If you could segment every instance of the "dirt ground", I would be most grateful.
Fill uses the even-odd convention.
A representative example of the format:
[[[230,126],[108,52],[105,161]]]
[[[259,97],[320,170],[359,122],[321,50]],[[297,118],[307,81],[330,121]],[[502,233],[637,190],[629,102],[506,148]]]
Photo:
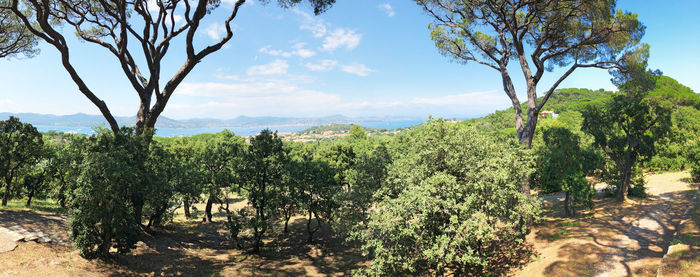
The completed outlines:
[[[695,206],[691,207],[687,210],[687,214],[682,221],[674,238],[674,240],[663,260],[657,276],[661,277],[670,276],[700,276],[700,198],[696,192],[695,201]]]
[[[532,262],[512,274],[518,276],[655,276],[661,260],[669,246],[675,232],[687,207],[693,204],[691,200],[697,186],[691,184],[689,172],[678,172],[646,176],[649,197],[645,199],[633,199],[623,204],[617,203],[614,199],[598,197],[593,210],[585,213],[574,219],[563,218],[563,209],[559,201],[544,201],[546,213],[542,222],[536,226],[526,240],[534,245],[535,254]]]
[[[0,254],[0,277],[9,276],[208,276],[325,276],[348,275],[361,261],[359,251],[347,246],[325,226],[315,234],[313,244],[306,244],[306,219],[302,217],[291,218],[289,234],[282,234],[282,226],[276,226],[267,240],[259,255],[255,255],[236,249],[225,237],[226,231],[222,223],[225,219],[223,213],[214,213],[214,223],[201,223],[201,216],[204,205],[197,205],[198,211],[193,213],[197,219],[186,220],[183,216],[177,216],[173,222],[166,227],[154,230],[154,234],[139,242],[136,249],[127,255],[116,255],[111,261],[87,260],[83,259],[75,248],[51,244],[41,244],[34,242],[20,242],[15,250]],[[57,214],[23,210],[0,210],[0,225],[20,224],[26,228],[49,228],[63,231],[63,235],[69,236],[69,226],[66,218]],[[243,205],[240,198],[234,206]],[[215,204],[214,211],[218,210]]]

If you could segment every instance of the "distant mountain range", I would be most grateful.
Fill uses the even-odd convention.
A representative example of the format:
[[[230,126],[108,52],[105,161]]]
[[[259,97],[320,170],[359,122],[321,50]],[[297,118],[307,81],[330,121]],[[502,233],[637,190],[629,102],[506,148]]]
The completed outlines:
[[[203,118],[178,120],[160,116],[156,124],[156,128],[205,128],[228,127],[262,127],[285,126],[315,126],[333,124],[343,124],[377,122],[383,122],[422,119],[415,117],[400,117],[396,116],[388,117],[363,117],[353,118],[341,115],[333,115],[322,117],[308,117],[304,118],[290,117],[255,117],[241,116],[231,119],[221,119]],[[12,116],[18,117],[23,122],[31,123],[32,125],[43,126],[88,127],[93,127],[107,123],[101,115],[92,115],[79,113],[71,115],[59,115],[28,113],[12,113],[0,112],[0,120],[4,120]],[[130,117],[116,117],[117,122],[123,126],[131,126],[135,125],[136,119],[135,115]]]

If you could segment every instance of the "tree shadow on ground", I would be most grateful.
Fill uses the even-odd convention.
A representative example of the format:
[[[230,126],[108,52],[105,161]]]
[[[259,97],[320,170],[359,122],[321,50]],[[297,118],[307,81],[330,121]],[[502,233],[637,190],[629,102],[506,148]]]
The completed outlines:
[[[562,208],[560,203],[550,203],[545,205],[546,213],[545,219],[536,232],[537,239],[553,241],[566,238],[558,248],[558,260],[553,262],[546,267],[545,274],[555,276],[580,275],[593,275],[608,272],[612,272],[624,275],[654,275],[662,257],[668,248],[674,233],[690,200],[693,190],[662,193],[657,196],[650,196],[646,199],[635,199],[630,203],[620,203],[611,198],[596,198],[594,210],[584,212],[576,219],[568,219],[562,216]]]
[[[110,272],[109,276],[141,275],[156,276],[209,276],[216,275],[225,267],[225,263],[212,259],[198,255],[195,250],[191,251],[168,236],[157,236],[144,239],[143,243],[139,243],[138,248],[134,251],[128,254],[122,255],[117,255],[110,261],[117,266],[113,272]]]
[[[56,240],[60,240],[64,242],[70,242],[70,236],[69,231],[70,229],[68,216],[56,213],[39,213],[29,210],[0,210],[0,227],[8,228],[15,225],[18,225],[25,229],[38,229],[47,234],[51,234],[52,239]]]
[[[343,238],[333,232],[327,224],[322,224],[321,229],[314,233],[312,244],[307,242],[308,234],[306,230],[307,218],[297,217],[289,222],[289,233],[282,233],[282,226],[277,226],[268,234],[269,238],[259,254],[247,254],[252,256],[249,263],[240,268],[238,272],[266,275],[280,275],[283,271],[283,275],[294,276],[322,275],[326,276],[338,274],[348,275],[365,261],[358,247],[354,247],[345,242]],[[317,220],[313,219],[311,223],[315,226]]]
[[[195,219],[182,221],[178,220],[161,228],[155,228],[131,253],[123,255],[115,255],[111,262],[112,268],[110,276],[133,275],[157,275],[208,276],[212,275],[231,276],[281,276],[325,276],[341,274],[348,275],[365,261],[361,255],[359,248],[345,244],[342,238],[331,231],[327,224],[322,224],[322,228],[314,234],[314,242],[307,244],[306,219],[299,216],[290,221],[289,233],[283,233],[281,224],[273,226],[266,236],[265,244],[257,255],[249,252],[250,247],[243,250],[237,249],[234,243],[228,240],[224,217],[215,217],[214,222],[205,223]],[[244,233],[240,241],[246,246],[251,246],[252,242],[247,238],[250,234]],[[317,224],[313,219],[312,224]]]

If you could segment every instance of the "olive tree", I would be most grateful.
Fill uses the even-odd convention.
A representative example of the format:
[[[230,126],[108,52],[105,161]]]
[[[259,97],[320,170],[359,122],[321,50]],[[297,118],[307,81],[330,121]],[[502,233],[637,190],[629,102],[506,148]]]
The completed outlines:
[[[201,28],[202,22],[209,20],[211,14],[220,9],[222,0],[200,0],[194,1],[172,0],[157,0],[153,1],[141,0],[126,1],[116,0],[25,0],[1,0],[0,7],[3,15],[9,11],[20,24],[20,30],[26,30],[59,51],[63,66],[78,87],[79,91],[97,107],[114,133],[119,132],[119,125],[106,103],[89,87],[71,62],[71,54],[75,54],[72,47],[66,41],[64,29],[68,32],[74,32],[80,39],[89,44],[103,49],[113,55],[140,102],[136,120],[137,133],[141,133],[148,128],[152,129],[176,89],[190,72],[209,55],[219,50],[233,38],[233,23],[246,0],[232,0],[232,8],[223,12],[227,14],[222,23],[226,32],[219,40],[212,44],[199,47],[199,42],[195,42],[196,35],[206,31]],[[185,57],[182,63],[172,76],[163,76],[171,71],[162,67],[162,61],[173,51],[169,51],[174,43],[183,45],[173,49],[184,49],[175,57]],[[336,0],[307,0],[313,6],[315,14],[320,14],[332,5]],[[275,2],[284,7],[290,7],[303,1],[301,0],[276,0]],[[262,4],[270,0],[261,0]],[[177,23],[181,17],[183,23]]]

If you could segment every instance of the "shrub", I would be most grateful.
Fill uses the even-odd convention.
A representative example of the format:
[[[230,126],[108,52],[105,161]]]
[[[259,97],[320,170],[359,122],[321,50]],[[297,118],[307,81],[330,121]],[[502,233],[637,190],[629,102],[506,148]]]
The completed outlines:
[[[140,233],[139,224],[135,216],[136,211],[131,197],[140,181],[138,170],[135,169],[127,144],[131,143],[131,139],[128,135],[120,134],[115,136],[111,132],[104,130],[98,134],[89,149],[81,167],[71,204],[71,218],[72,240],[83,256],[87,258],[104,257],[108,255],[111,247],[116,247],[120,253],[125,253],[134,247]]]
[[[365,229],[354,233],[353,237],[362,243],[363,253],[372,257],[371,267],[359,273],[371,275],[438,275],[452,271],[456,275],[471,273],[482,274],[485,267],[500,266],[491,260],[497,252],[512,251],[512,247],[503,247],[508,243],[518,244],[522,242],[519,238],[526,232],[527,223],[536,219],[540,211],[539,203],[522,194],[520,190],[520,182],[523,175],[531,171],[532,161],[529,151],[522,149],[518,142],[512,139],[501,141],[480,133],[475,128],[462,128],[437,120],[432,120],[416,131],[411,133],[406,141],[410,144],[409,153],[400,153],[390,166],[388,180],[395,189],[379,196],[380,200],[369,213],[369,219]]]
[[[592,156],[588,152],[584,153],[579,146],[579,137],[564,127],[551,127],[543,129],[542,136],[546,147],[541,148],[538,166],[534,179],[545,192],[555,191],[557,189],[563,190],[566,194],[564,207],[567,216],[575,216],[576,212],[576,206],[583,206],[589,208],[592,206],[591,197],[595,194],[586,178],[586,170],[583,163]]]
[[[687,150],[687,154],[686,155],[690,163],[691,173],[692,179],[696,182],[700,182],[700,140],[695,140],[697,141],[693,142]]]

